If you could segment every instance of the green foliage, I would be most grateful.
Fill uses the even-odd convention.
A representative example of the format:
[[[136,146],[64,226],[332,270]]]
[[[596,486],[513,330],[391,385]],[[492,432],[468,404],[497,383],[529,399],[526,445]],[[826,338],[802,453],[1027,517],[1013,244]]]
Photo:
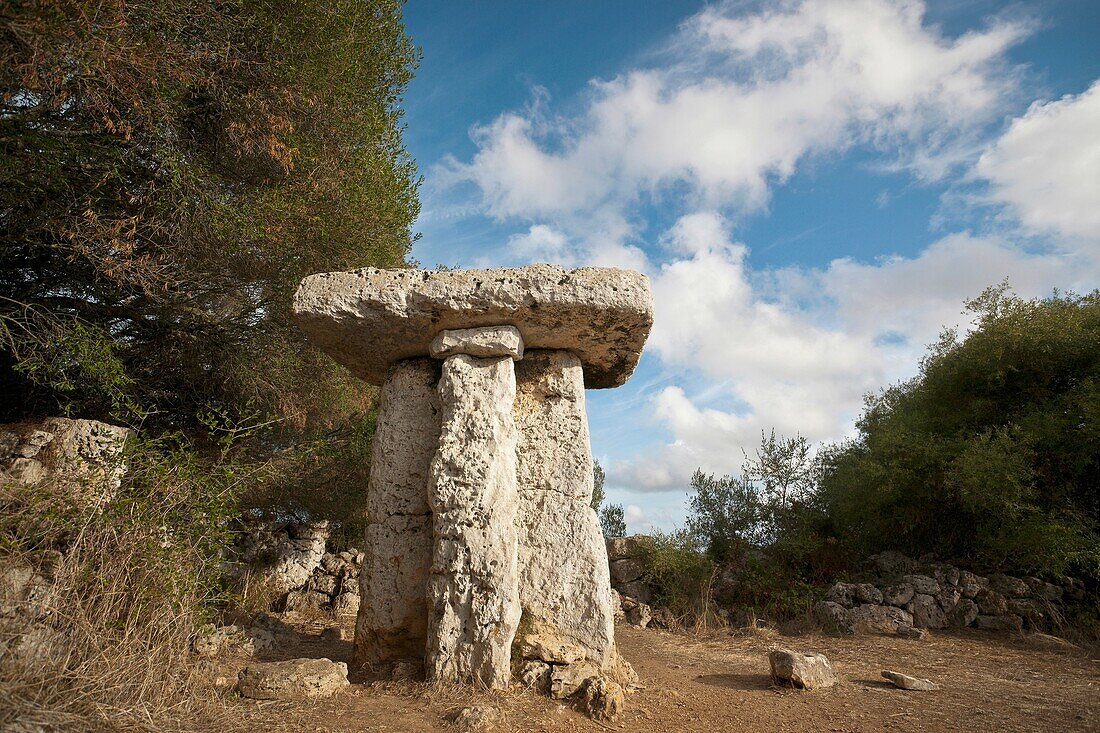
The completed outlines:
[[[602,508],[599,512],[599,518],[602,532],[605,537],[621,537],[625,536],[627,531],[624,508],[621,504],[611,504]]]
[[[0,281],[0,337],[0,422],[57,410],[142,425],[147,430],[198,429],[196,414],[214,404],[236,415],[254,410],[280,418],[282,444],[302,430],[314,435],[366,410],[372,393],[302,341],[292,324],[290,299],[300,278],[313,272],[363,266],[402,266],[410,249],[410,225],[418,213],[416,166],[403,148],[400,98],[419,56],[404,32],[399,0],[105,0],[33,0],[8,7],[0,43]]]
[[[690,622],[707,619],[712,614],[711,590],[717,566],[698,546],[696,537],[690,530],[680,529],[669,533],[658,532],[646,538],[642,544],[643,558],[646,569],[644,580],[653,593],[653,604],[671,609],[674,615]]]
[[[606,478],[604,470],[598,460],[594,460],[593,465],[593,472],[594,478],[591,505],[593,509],[598,512],[605,498],[604,486]]]
[[[1100,369],[1100,292],[1082,296],[1057,294],[1045,300],[1024,300],[1013,296],[1003,287],[990,289],[967,305],[975,317],[972,332],[964,339],[947,331],[925,357],[918,377],[869,398],[855,439],[822,452],[821,500],[834,531],[853,552],[867,554],[889,548],[917,555],[932,551],[946,558],[964,559],[983,566],[1054,575],[1069,571],[1100,575]]]

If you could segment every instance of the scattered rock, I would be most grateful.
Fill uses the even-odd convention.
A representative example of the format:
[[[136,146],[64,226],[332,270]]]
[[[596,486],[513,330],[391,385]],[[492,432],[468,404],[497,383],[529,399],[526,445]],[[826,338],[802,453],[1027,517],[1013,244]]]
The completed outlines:
[[[489,731],[499,716],[499,709],[486,706],[472,706],[461,709],[451,716],[450,722],[460,730],[472,733],[478,731]]]
[[[939,685],[928,680],[914,677],[897,672],[888,670],[884,670],[881,674],[883,678],[888,680],[897,687],[904,690],[917,691],[932,691],[940,689]]]
[[[628,624],[640,628],[644,628],[650,623],[652,616],[652,612],[650,606],[630,598],[624,598],[623,608],[624,614],[624,619]]]
[[[257,663],[248,666],[241,670],[238,676],[238,690],[243,697],[260,700],[285,700],[298,701],[330,696],[349,686],[346,664],[325,659],[294,659],[289,661]]]
[[[598,677],[589,681],[584,690],[584,710],[590,718],[600,721],[613,721],[617,720],[625,704],[625,695],[622,686],[604,677]]]
[[[928,636],[927,631],[909,626],[899,626],[897,632],[896,632],[899,637],[916,640],[923,640]]]
[[[772,680],[775,684],[810,690],[833,686],[838,682],[837,675],[826,657],[818,653],[803,653],[777,648],[769,653]]]

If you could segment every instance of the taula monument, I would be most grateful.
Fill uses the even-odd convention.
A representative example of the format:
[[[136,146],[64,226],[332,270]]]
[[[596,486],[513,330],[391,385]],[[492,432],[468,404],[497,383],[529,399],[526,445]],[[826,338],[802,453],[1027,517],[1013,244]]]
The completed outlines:
[[[615,652],[612,599],[605,545],[592,507],[593,469],[583,389],[623,385],[636,366],[652,323],[652,296],[645,275],[611,268],[564,269],[546,264],[522,268],[451,271],[366,269],[313,275],[302,281],[293,304],[299,325],[312,341],[358,376],[382,389],[366,500],[368,519],[355,643],[355,663],[383,673],[397,665],[422,664],[428,681],[507,687],[513,675],[558,697],[568,696],[596,677],[615,681],[633,673]]]

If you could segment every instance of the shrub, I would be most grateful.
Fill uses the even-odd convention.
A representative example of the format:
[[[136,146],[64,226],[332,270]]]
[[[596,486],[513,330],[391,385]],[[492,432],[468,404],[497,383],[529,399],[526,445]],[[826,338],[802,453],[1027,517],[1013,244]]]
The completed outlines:
[[[0,607],[18,610],[0,615],[0,728],[18,721],[26,729],[144,731],[228,729],[218,704],[191,684],[190,640],[194,630],[209,618],[224,594],[220,581],[220,552],[226,542],[238,488],[247,474],[225,459],[212,465],[186,447],[160,442],[127,447],[128,476],[115,497],[103,506],[88,501],[70,485],[0,486],[0,568],[7,583],[0,583]]]
[[[658,532],[646,538],[642,545],[644,563],[647,569],[644,580],[652,591],[654,604],[667,608],[686,625],[706,628],[719,622],[711,595],[717,567],[708,555],[700,551],[695,535],[690,530],[680,529],[669,533]]]

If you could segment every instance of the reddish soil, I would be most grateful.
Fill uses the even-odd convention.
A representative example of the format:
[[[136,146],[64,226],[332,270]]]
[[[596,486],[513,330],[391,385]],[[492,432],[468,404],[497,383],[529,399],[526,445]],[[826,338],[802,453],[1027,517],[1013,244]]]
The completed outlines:
[[[618,730],[643,731],[861,732],[868,731],[1100,731],[1100,661],[1078,650],[1038,651],[1021,640],[979,632],[934,633],[920,642],[884,636],[832,637],[809,635],[784,637],[772,632],[689,634],[619,627],[617,631],[621,652],[635,667],[647,688],[628,696],[624,716],[613,724],[591,721],[568,705],[528,692],[489,693],[458,689],[439,689],[407,682],[383,682],[353,679],[350,690],[327,700],[306,704],[240,701],[226,695],[230,715],[249,730],[333,733],[376,731],[457,731],[448,721],[458,709],[476,704],[499,710],[493,731],[548,732]],[[777,646],[823,653],[832,661],[842,681],[833,688],[809,692],[774,688],[768,675],[767,651]],[[351,651],[351,642],[326,641],[319,638],[320,624],[298,626],[297,640],[265,658],[324,657],[347,661]],[[895,689],[879,677],[885,668],[935,680],[943,689],[933,692],[909,692]],[[226,678],[244,660],[223,660]]]

